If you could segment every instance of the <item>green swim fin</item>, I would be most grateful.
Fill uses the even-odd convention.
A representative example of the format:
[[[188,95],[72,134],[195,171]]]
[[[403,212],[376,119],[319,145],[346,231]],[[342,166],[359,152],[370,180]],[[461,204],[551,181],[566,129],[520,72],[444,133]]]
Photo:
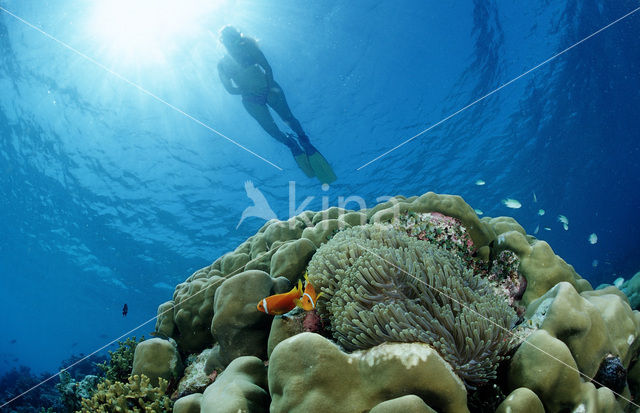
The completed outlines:
[[[316,151],[312,154],[308,156],[309,162],[315,176],[323,183],[329,184],[335,181],[337,178],[332,168],[328,162],[321,153]]]
[[[311,166],[310,161],[306,153],[303,152],[300,154],[293,157],[300,168],[305,174],[308,177],[313,177],[314,175],[314,171]]]

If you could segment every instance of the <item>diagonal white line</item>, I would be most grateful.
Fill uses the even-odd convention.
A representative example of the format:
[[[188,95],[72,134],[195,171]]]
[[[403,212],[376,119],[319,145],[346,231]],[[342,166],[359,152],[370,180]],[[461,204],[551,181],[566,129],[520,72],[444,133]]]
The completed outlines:
[[[7,401],[0,404],[0,409],[8,405],[18,399],[49,381],[59,376],[63,372],[68,370],[115,343],[119,340],[129,335],[144,326],[155,320],[159,317],[171,311],[175,311],[173,306],[172,308],[168,309],[144,322],[94,351],[58,372],[47,378],[20,394]],[[246,265],[262,258],[261,256],[248,261],[247,264],[237,268],[217,282],[211,284],[185,299],[182,303],[185,303],[216,285],[237,274],[240,270],[244,269]],[[273,249],[273,252],[277,251],[282,245],[281,245]]]
[[[136,83],[132,81],[96,60],[66,43],[60,40],[36,26],[11,12],[0,5],[0,10],[6,13],[29,27],[39,32],[45,36],[97,66],[123,81],[136,88],[143,93],[186,117],[191,120],[223,138],[247,152],[281,171],[283,170],[282,168],[220,132],[179,108],[163,99]]]
[[[621,17],[594,32],[586,37],[549,58],[516,77],[503,84],[494,90],[479,98],[455,112],[446,117],[417,134],[371,160],[357,168],[358,171],[362,169],[408,143],[448,120],[456,116],[462,112],[478,103],[514,82],[553,60],[601,32],[612,26],[640,10],[640,6]]]
[[[517,338],[515,334],[510,330],[498,324],[484,315],[471,308],[464,303],[454,298],[437,288],[420,279],[404,270],[373,251],[356,242],[359,247],[368,252],[405,274],[424,284],[431,289],[453,301],[477,315],[513,337]],[[602,387],[608,387],[603,384],[596,381],[569,364],[559,359],[543,349],[525,340],[521,344],[526,344],[541,352],[551,358],[557,361],[566,367],[576,372],[587,380],[587,382],[592,382]],[[629,399],[611,389],[609,389],[613,394],[635,406],[640,408],[640,406]]]

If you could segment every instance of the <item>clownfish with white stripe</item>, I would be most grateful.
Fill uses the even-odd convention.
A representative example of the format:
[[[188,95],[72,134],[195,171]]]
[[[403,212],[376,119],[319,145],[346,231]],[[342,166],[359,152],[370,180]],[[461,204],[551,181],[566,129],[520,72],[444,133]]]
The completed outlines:
[[[296,301],[298,301],[302,295],[302,282],[298,279],[298,285],[296,286],[290,291],[286,293],[278,294],[267,297],[259,301],[256,308],[261,312],[271,315],[279,315],[287,313],[296,307]]]
[[[313,286],[309,281],[308,276],[306,271],[304,275],[305,281],[305,287],[304,292],[301,297],[295,301],[295,305],[307,311],[311,311],[316,308],[317,300],[323,295],[322,291],[320,294],[316,294],[315,288]]]

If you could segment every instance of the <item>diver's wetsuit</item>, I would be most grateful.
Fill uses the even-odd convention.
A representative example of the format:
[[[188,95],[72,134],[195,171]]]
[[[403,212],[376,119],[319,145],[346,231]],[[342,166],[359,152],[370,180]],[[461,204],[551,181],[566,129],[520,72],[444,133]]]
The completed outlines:
[[[261,126],[267,133],[290,148],[294,156],[303,152],[295,139],[279,130],[267,106],[271,107],[281,118],[297,135],[301,145],[306,149],[315,151],[299,122],[293,115],[287,103],[281,87],[272,79],[270,67],[254,40],[244,38],[218,63],[218,70],[221,81],[229,93],[242,95],[243,105],[247,111]]]

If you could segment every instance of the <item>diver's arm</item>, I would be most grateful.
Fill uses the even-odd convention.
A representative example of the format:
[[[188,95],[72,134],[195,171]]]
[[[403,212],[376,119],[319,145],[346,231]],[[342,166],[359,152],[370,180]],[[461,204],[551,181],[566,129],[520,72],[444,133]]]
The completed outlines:
[[[270,85],[274,83],[273,73],[272,69],[268,62],[266,58],[259,48],[256,46],[254,53],[255,53],[255,58],[257,62],[263,69],[264,70]]]
[[[220,80],[227,92],[233,95],[237,95],[241,94],[241,90],[237,87],[233,85],[230,78],[225,71],[223,63],[219,61],[218,66],[218,72]]]

